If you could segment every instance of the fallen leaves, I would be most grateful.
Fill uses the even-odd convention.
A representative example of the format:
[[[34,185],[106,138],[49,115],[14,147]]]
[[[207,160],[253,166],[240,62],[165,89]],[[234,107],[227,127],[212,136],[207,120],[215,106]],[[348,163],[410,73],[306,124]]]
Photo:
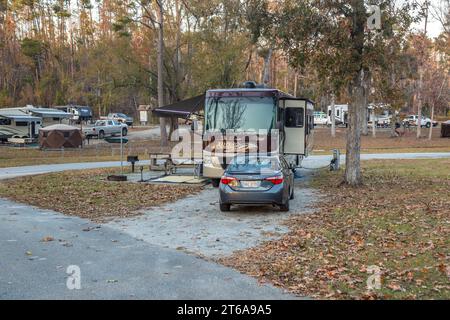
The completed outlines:
[[[70,215],[87,218],[95,222],[104,222],[116,218],[130,217],[140,214],[139,210],[175,201],[186,196],[200,191],[202,187],[194,186],[187,186],[156,184],[119,183],[106,181],[106,175],[118,169],[98,169],[96,170],[74,171],[24,177],[0,182],[0,195],[24,203]],[[93,227],[88,227],[86,231],[91,231]]]
[[[268,241],[258,247],[236,253],[230,257],[219,259],[221,263],[285,288],[298,295],[329,299],[450,299],[449,273],[450,255],[450,196],[450,160],[375,161],[365,164],[364,176],[366,184],[359,189],[342,186],[335,188],[341,176],[326,171],[312,183],[326,195],[313,214],[297,216],[289,221],[290,233],[277,240]],[[370,266],[377,266],[381,271],[380,278],[381,290],[368,290],[367,281],[372,274]]]

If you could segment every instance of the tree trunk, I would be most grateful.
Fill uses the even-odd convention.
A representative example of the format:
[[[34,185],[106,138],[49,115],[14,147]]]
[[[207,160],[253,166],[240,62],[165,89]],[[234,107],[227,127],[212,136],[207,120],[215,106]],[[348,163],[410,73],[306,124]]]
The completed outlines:
[[[431,125],[429,129],[429,133],[428,138],[430,141],[432,138],[433,129],[434,113],[435,109],[435,105],[433,102],[431,105]]]
[[[362,178],[360,164],[360,153],[362,109],[361,107],[364,102],[364,88],[362,84],[364,73],[362,69],[359,74],[355,78],[350,92],[351,102],[349,106],[349,114],[347,134],[346,156],[345,173],[345,180],[349,185],[356,186],[362,184]]]
[[[335,112],[335,97],[334,93],[332,93],[331,98],[331,136],[334,138],[336,135],[336,129]]]
[[[397,121],[398,121],[396,112],[394,111],[392,116],[391,127],[391,135],[390,133],[391,138],[397,137],[396,129],[396,125]]]
[[[352,81],[349,87],[350,104],[348,118],[349,116],[347,135],[345,174],[344,178],[346,183],[352,186],[357,186],[362,184],[362,178],[360,164],[361,130],[361,113],[364,102],[364,87],[365,71],[363,67],[364,44],[365,38],[364,32],[367,19],[366,16],[366,9],[364,4],[364,0],[351,0],[352,14],[352,41],[354,53],[352,59],[354,64],[359,65],[359,71],[354,74]]]
[[[159,26],[158,33],[158,41],[157,64],[157,71],[158,77],[157,81],[158,101],[158,106],[163,108],[164,104],[163,65],[164,51],[163,25],[163,9],[162,0],[157,0],[158,12],[158,22]],[[161,146],[168,146],[168,136],[166,126],[166,119],[160,116],[160,120]]]
[[[269,48],[265,57],[264,58],[264,66],[263,77],[262,81],[264,85],[270,86],[271,84],[271,67],[270,69],[271,64],[272,52],[272,48]]]
[[[298,92],[297,94],[298,88],[298,73],[299,72],[295,71],[294,76],[295,77],[294,80],[294,96],[297,96]]]
[[[371,84],[371,77],[370,72],[366,71],[365,73],[364,82],[364,102],[362,106],[363,110],[362,111],[362,119],[361,123],[362,127],[362,135],[367,136],[368,134],[368,102]]]
[[[419,73],[419,79],[418,98],[418,110],[417,129],[417,138],[418,140],[421,136],[421,132],[422,114],[422,108],[423,102],[422,93],[423,75],[423,71],[422,66],[420,66]]]

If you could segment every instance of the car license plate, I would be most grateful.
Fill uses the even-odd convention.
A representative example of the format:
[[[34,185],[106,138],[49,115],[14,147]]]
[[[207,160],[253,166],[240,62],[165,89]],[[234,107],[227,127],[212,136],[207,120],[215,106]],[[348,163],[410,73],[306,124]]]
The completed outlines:
[[[260,181],[241,181],[241,183],[242,187],[247,188],[258,188],[260,185]]]

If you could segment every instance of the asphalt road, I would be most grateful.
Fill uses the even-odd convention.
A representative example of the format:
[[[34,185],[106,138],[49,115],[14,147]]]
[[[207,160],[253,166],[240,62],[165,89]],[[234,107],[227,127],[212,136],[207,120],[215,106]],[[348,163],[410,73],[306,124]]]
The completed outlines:
[[[258,284],[256,280],[225,267],[176,250],[166,249],[160,246],[154,246],[108,227],[95,225],[86,220],[35,208],[0,199],[0,288],[0,299],[290,299],[295,298],[271,286]],[[81,289],[69,290],[67,286],[67,268],[72,265],[79,266]],[[54,241],[42,241],[47,237],[51,237]]]
[[[120,166],[120,161],[109,161],[107,162],[95,162],[73,163],[42,165],[16,167],[4,168],[0,168],[0,180],[22,176],[40,174],[70,170],[75,170],[90,169],[112,167],[116,167]],[[450,158],[450,152],[445,153],[401,153],[379,154],[361,154],[361,160],[382,159],[421,159],[444,158]],[[302,165],[307,168],[318,168],[328,165],[332,157],[328,155],[321,155],[319,156],[311,156],[303,160]],[[142,161],[138,164],[143,165],[148,164],[148,161]],[[345,156],[341,156],[341,163],[345,162]]]

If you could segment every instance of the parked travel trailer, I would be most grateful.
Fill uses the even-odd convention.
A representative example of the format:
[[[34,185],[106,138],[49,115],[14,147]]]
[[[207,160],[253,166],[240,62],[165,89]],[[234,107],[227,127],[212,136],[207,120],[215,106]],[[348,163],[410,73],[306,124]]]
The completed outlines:
[[[338,125],[347,125],[348,123],[348,107],[347,103],[342,105],[335,105],[335,124]],[[331,106],[328,106],[327,115],[327,125],[331,125],[332,122],[331,117],[332,113]]]
[[[327,125],[327,120],[328,122],[327,115],[327,114],[323,112],[319,111],[315,111],[314,114],[314,125]]]
[[[17,109],[0,109],[0,141],[8,141],[8,139],[33,139],[37,137],[39,133],[39,129],[41,126],[41,118],[30,115],[24,112]]]
[[[368,107],[367,119],[369,128],[370,126],[371,128],[374,122],[376,126],[377,127],[389,127],[391,123],[392,118],[392,114],[389,109],[389,105],[384,104],[380,103],[382,104],[369,104]]]
[[[88,106],[70,105],[66,105],[68,106],[62,106],[54,107],[57,109],[68,113],[72,116],[70,122],[73,123],[78,124],[83,121],[84,122],[88,122],[92,121],[93,117],[93,113],[91,108]]]
[[[28,114],[42,119],[41,123],[42,127],[44,127],[55,124],[62,124],[60,123],[68,124],[72,116],[71,114],[58,109],[50,108],[36,107],[29,105],[23,108],[17,108],[20,110]]]
[[[283,154],[289,162],[292,168],[299,166],[302,159],[308,155],[312,149],[314,122],[314,102],[304,98],[297,98],[276,89],[259,88],[254,85],[249,85],[244,88],[232,89],[218,89],[206,91],[205,112],[205,119],[203,137],[203,176],[207,177],[212,179],[213,185],[218,186],[225,169],[234,156],[233,150],[237,153],[254,153],[263,151],[269,154]],[[247,134],[256,138],[252,141],[246,137]],[[223,138],[226,132],[227,137]]]
[[[39,128],[54,124],[64,123],[68,123],[71,116],[70,114],[63,111],[51,108],[42,108],[29,105],[21,108],[8,108],[0,109],[0,140],[5,141],[13,139],[27,139],[25,140],[20,140],[24,143],[29,142],[38,136],[39,132]]]

